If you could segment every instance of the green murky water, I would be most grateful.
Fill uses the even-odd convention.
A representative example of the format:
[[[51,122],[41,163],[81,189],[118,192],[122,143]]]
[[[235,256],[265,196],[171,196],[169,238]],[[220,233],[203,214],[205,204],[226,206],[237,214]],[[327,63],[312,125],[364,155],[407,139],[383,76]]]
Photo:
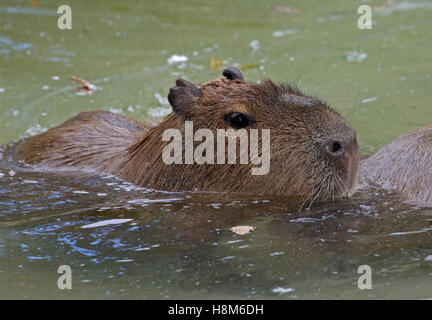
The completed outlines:
[[[0,298],[432,298],[432,262],[427,259],[432,253],[432,208],[403,203],[394,195],[378,193],[374,196],[357,193],[353,199],[315,205],[309,210],[298,211],[298,206],[281,197],[158,192],[134,187],[112,177],[52,175],[20,171],[4,161],[0,165]],[[273,7],[287,5],[282,1],[72,1],[73,30],[58,30],[56,10],[64,1],[1,1],[0,6],[0,144],[5,144],[49,128],[84,110],[105,109],[142,119],[163,115],[170,111],[165,97],[174,80],[180,76],[198,84],[220,76],[223,66],[210,70],[210,59],[224,60],[226,65],[254,66],[242,72],[249,81],[267,78],[279,81],[291,81],[307,92],[321,97],[348,118],[356,129],[363,154],[370,154],[401,134],[432,123],[431,98],[432,76],[432,1],[393,1],[391,6],[373,11],[373,30],[358,30],[356,8],[364,2],[375,8],[384,1],[326,1],[326,7],[318,1],[290,1],[289,6],[301,10],[298,14],[279,12]],[[57,288],[57,267],[69,264],[73,274],[73,290],[63,291]],[[373,290],[359,290],[357,268],[366,264],[373,270]],[[88,96],[77,95],[77,84],[70,80],[71,75],[85,78],[101,89]],[[228,230],[237,224],[257,227],[254,232],[240,237]],[[167,63],[174,54],[188,57],[186,62]]]

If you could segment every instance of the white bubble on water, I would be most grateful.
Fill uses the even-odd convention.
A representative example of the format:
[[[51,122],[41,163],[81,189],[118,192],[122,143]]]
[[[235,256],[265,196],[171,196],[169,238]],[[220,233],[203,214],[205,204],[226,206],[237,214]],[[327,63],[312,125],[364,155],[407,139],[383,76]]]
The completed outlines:
[[[182,70],[186,68],[187,66],[187,64],[183,62],[183,63],[178,64],[177,67],[178,69]]]
[[[123,110],[121,109],[117,109],[113,107],[111,107],[110,106],[109,111],[114,113],[121,114],[123,113]]]
[[[159,108],[152,108],[147,111],[148,116],[157,118],[161,118],[166,116],[167,115],[171,113],[171,109],[169,108],[161,107],[157,107]]]
[[[30,127],[25,131],[25,135],[28,136],[32,136],[43,132],[47,130],[47,128],[43,127],[39,124],[37,124],[35,125]]]
[[[72,191],[73,194],[89,194],[89,192],[80,190],[76,191]]]
[[[23,179],[23,183],[32,184],[38,184],[39,182],[35,180],[29,180],[25,179],[24,181]]]
[[[284,37],[282,36],[293,34],[297,32],[297,30],[293,29],[290,29],[282,31],[277,31],[273,32],[273,36],[276,37]]]
[[[367,53],[360,51],[361,52],[355,51],[346,51],[345,54],[346,58],[348,62],[360,62],[364,61],[367,57]]]
[[[275,256],[282,255],[285,253],[283,252],[274,252],[269,254],[271,255],[269,256]]]
[[[174,55],[167,59],[167,63],[170,65],[179,63],[188,61],[188,57],[184,55],[180,55],[174,54]]]
[[[167,97],[160,95],[162,94],[156,93],[155,92],[154,96],[158,101],[160,105],[167,106],[169,105],[169,101],[168,101]]]
[[[290,288],[277,287],[272,290],[273,293],[279,293],[281,294],[293,292],[296,290],[292,288]]]
[[[368,98],[361,100],[362,103],[366,103],[374,101],[378,99],[378,97],[370,97],[372,98]]]
[[[258,50],[260,47],[259,41],[257,40],[252,40],[249,44],[249,45],[252,49],[254,51]]]
[[[133,250],[136,251],[147,251],[151,249],[148,247],[143,247],[145,248],[140,248]]]
[[[134,220],[132,219],[108,219],[110,220],[105,220],[90,224],[85,225],[80,228],[93,228],[105,226],[109,225],[122,224]]]

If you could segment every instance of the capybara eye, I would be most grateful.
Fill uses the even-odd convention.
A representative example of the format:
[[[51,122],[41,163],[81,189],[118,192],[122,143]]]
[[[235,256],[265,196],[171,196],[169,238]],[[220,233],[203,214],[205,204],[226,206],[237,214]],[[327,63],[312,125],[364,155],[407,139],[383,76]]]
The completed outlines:
[[[240,129],[255,124],[255,121],[253,117],[247,115],[242,113],[241,113],[236,112],[225,115],[225,120],[227,124],[236,129]]]

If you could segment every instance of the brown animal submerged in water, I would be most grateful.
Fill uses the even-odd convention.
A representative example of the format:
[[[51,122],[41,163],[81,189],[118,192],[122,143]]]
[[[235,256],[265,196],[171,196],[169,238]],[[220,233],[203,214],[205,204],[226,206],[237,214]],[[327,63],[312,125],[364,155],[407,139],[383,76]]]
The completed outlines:
[[[83,112],[59,126],[33,137],[27,138],[16,146],[16,159],[39,170],[80,170],[112,174],[140,186],[169,191],[184,191],[191,190],[282,194],[292,197],[330,199],[351,195],[354,191],[358,180],[360,156],[354,129],[336,112],[314,97],[308,96],[292,86],[267,81],[260,83],[245,82],[240,72],[233,67],[224,70],[224,77],[200,86],[196,86],[180,78],[167,96],[174,112],[153,127],[107,111]],[[239,146],[234,164],[216,164],[185,163],[185,154],[181,155],[182,164],[164,164],[162,152],[171,141],[163,141],[162,136],[167,129],[177,129],[184,137],[186,121],[193,121],[193,131],[208,129],[217,136],[217,129],[231,129],[251,135],[252,129],[270,129],[270,169],[266,175],[251,175],[251,169],[256,166],[250,161],[246,164],[239,164]],[[412,199],[423,201],[432,201],[431,189],[432,127],[427,127],[407,137],[402,137],[393,142],[395,148],[387,146],[363,163],[362,173],[376,182],[383,182]],[[404,147],[396,148],[403,143],[411,144],[409,156],[403,156]],[[260,154],[264,155],[263,140],[259,144]],[[219,146],[214,140],[214,151]],[[194,141],[193,148],[201,143]],[[402,153],[402,163],[398,160]],[[418,184],[418,178],[424,179]],[[203,155],[207,156],[208,148]]]

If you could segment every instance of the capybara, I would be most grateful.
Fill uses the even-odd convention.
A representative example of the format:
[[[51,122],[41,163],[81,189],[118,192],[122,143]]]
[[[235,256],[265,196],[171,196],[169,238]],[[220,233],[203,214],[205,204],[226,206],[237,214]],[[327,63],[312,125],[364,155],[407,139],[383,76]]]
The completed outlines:
[[[257,83],[246,82],[238,68],[226,68],[223,73],[223,77],[198,86],[179,78],[167,97],[174,111],[154,127],[114,113],[103,111],[83,112],[62,124],[43,133],[23,140],[16,146],[16,159],[39,170],[80,170],[112,174],[138,185],[168,191],[215,191],[282,194],[292,197],[315,199],[332,199],[352,194],[357,184],[360,166],[363,179],[379,184],[384,188],[398,191],[405,199],[428,203],[432,202],[432,126],[403,135],[360,163],[360,156],[354,129],[336,112],[315,97],[306,95],[293,86],[266,81]],[[242,163],[239,145],[235,144],[235,161],[227,161],[228,155],[223,153],[223,164],[212,159],[216,154],[206,154],[222,146],[215,140],[209,141],[210,149],[201,150],[204,163],[188,162],[186,138],[180,142],[181,152],[174,163],[166,163],[163,156],[164,150],[171,142],[162,138],[168,129],[177,129],[183,137],[187,130],[187,123],[193,123],[193,135],[205,128],[216,135],[219,129],[233,129],[223,142],[224,148],[234,140],[252,136],[252,129],[270,129],[269,153],[271,165],[268,171],[260,175],[252,175],[253,159]],[[188,143],[190,148],[199,147],[199,139]],[[264,139],[258,143],[262,156],[265,148]]]
[[[413,200],[422,203],[432,203],[432,125],[420,129],[403,135],[393,141],[368,158],[361,162],[361,168],[362,176],[371,181],[380,185],[386,189],[395,190],[399,191],[407,200]]]
[[[291,85],[275,83],[269,80],[255,83],[245,81],[237,68],[226,68],[223,73],[223,77],[201,85],[196,85],[179,78],[167,97],[174,111],[154,127],[132,120],[120,115],[104,111],[83,112],[62,124],[43,133],[23,140],[16,147],[16,159],[39,170],[80,170],[112,174],[140,186],[169,191],[212,191],[273,194],[282,194],[293,198],[330,199],[351,195],[357,186],[360,156],[355,130],[334,110],[318,99],[307,95]],[[182,153],[176,156],[174,163],[164,161],[164,150],[173,143],[174,139],[163,139],[166,130],[178,130],[183,138],[193,123],[194,142],[189,142],[184,137],[180,143]],[[261,174],[252,174],[251,170],[257,167],[257,159],[263,158],[268,150],[270,167]],[[221,129],[225,129],[227,133],[221,143],[206,136],[207,148],[200,149],[202,133],[218,135]],[[244,137],[250,138],[250,160],[244,161],[239,145]],[[191,162],[187,154],[188,147],[205,159],[204,163]],[[225,152],[219,159],[219,148],[232,148],[232,141],[240,143],[234,144],[234,159],[229,159],[229,153]],[[262,139],[257,141],[258,151],[252,156],[252,136],[262,133]],[[264,131],[269,132],[269,142],[265,138]],[[217,151],[218,159],[212,160]]]

